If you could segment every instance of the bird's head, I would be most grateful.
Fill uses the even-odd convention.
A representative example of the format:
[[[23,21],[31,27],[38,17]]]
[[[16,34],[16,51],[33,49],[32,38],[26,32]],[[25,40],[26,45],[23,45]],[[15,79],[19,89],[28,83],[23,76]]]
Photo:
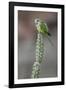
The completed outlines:
[[[38,18],[37,17],[34,21],[34,22],[36,26],[39,25],[41,20]]]

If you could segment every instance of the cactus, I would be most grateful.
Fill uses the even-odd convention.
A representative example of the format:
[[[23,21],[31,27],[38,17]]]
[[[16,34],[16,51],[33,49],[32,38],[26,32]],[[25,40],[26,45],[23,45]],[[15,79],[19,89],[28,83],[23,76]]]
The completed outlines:
[[[32,76],[30,77],[35,78],[39,78],[40,72],[40,65],[42,61],[44,49],[44,41],[43,43],[44,39],[43,41],[44,37],[43,34],[39,32],[38,32],[37,36],[36,47],[36,60],[33,65],[32,72]]]

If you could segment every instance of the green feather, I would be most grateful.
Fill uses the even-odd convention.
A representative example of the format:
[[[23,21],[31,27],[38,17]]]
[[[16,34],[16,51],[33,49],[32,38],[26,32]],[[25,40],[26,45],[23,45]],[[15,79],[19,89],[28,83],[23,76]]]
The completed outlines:
[[[48,35],[48,28],[46,24],[47,23],[41,22],[40,22],[39,26],[37,28],[38,32],[40,32],[44,34]]]

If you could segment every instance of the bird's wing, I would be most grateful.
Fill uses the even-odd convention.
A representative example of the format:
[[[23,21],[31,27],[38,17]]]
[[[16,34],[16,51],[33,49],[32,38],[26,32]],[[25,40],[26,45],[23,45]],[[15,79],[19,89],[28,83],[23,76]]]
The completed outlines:
[[[41,22],[40,27],[40,28],[42,32],[47,34],[48,30],[48,28],[46,24],[47,23]]]

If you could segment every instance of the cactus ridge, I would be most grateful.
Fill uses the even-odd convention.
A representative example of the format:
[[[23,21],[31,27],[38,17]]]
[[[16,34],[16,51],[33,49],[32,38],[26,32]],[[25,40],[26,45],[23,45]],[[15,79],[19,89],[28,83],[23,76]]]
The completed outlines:
[[[44,40],[43,34],[38,32],[37,36],[36,47],[36,60],[33,65],[32,72],[32,76],[30,77],[35,78],[39,78],[40,74],[40,65],[42,61],[43,57],[44,47],[44,42],[43,38]]]

